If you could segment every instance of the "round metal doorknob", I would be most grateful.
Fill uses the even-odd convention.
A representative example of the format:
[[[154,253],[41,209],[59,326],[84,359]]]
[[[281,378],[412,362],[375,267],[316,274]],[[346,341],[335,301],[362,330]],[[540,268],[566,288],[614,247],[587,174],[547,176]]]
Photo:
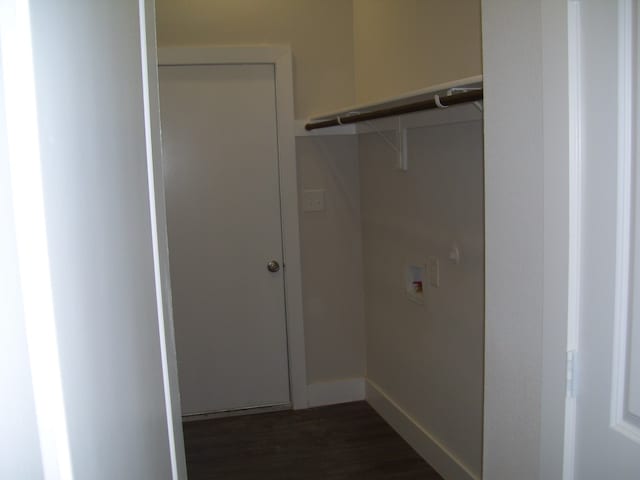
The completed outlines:
[[[272,260],[267,264],[267,268],[269,271],[270,272],[274,273],[279,271],[280,269],[280,265],[276,260]]]

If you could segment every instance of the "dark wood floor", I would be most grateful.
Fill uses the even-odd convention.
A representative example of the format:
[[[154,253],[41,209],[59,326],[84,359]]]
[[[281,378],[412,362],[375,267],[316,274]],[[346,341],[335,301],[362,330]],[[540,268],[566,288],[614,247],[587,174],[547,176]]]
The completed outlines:
[[[345,480],[349,479],[376,480],[386,479],[415,480],[442,480],[440,476],[412,450],[410,446],[389,427],[366,402],[356,402],[347,404],[297,411],[289,411],[251,415],[184,423],[184,433],[189,480],[196,480]]]

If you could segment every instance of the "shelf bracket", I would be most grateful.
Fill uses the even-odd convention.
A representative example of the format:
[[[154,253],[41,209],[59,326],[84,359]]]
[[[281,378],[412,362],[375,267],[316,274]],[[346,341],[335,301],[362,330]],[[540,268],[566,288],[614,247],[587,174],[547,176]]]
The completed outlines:
[[[406,171],[408,170],[408,152],[407,129],[401,125],[401,120],[399,116],[396,131],[396,143],[392,142],[389,138],[380,131],[369,121],[364,123],[375,133],[396,153],[395,164],[395,168],[399,170]]]

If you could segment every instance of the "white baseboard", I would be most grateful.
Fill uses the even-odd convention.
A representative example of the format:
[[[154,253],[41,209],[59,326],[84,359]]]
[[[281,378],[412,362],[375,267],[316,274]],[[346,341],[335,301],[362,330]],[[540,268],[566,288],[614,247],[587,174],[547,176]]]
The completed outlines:
[[[420,425],[406,412],[395,403],[380,387],[370,380],[366,381],[366,400],[396,431],[420,455],[446,480],[480,480],[480,476],[473,473],[426,430]]]
[[[316,407],[356,401],[361,401],[365,399],[365,383],[363,378],[351,378],[347,379],[325,382],[321,382],[308,385],[308,401],[309,407]]]

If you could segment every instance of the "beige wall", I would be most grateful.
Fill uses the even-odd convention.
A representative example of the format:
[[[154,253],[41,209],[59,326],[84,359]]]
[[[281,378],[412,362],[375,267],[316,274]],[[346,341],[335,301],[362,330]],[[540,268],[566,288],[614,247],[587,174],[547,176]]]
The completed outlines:
[[[305,118],[317,113],[338,109],[354,102],[353,5],[350,0],[156,0],[158,43],[160,47],[167,46],[215,44],[291,44],[294,60],[295,118]]]
[[[299,167],[299,190],[302,194],[305,189],[325,189],[325,210],[321,212],[300,212],[303,287],[308,384],[332,380],[364,376],[365,370],[363,290],[362,281],[362,258],[358,161],[358,140],[356,136],[298,137],[297,144],[297,159]]]
[[[394,152],[375,134],[362,135],[360,139],[360,176],[361,186],[366,329],[367,377],[471,471],[479,476],[481,471],[482,441],[484,275],[482,121],[412,129],[408,131],[409,171],[403,172],[393,169]],[[436,256],[440,263],[440,288],[425,287],[425,304],[419,305],[409,300],[404,290],[404,274],[407,264],[426,265],[430,256]],[[449,249],[456,242],[461,252],[461,262],[457,265],[448,259]]]
[[[277,43],[291,44],[294,58],[294,84],[297,119],[341,108],[356,102],[356,79],[358,101],[371,100],[449,80],[480,73],[480,0],[156,0],[159,46]],[[365,353],[360,216],[359,211],[358,138],[336,137],[297,138],[298,178],[301,193],[304,188],[326,189],[326,211],[317,213],[301,213],[301,232],[308,383],[363,376],[365,372]],[[383,143],[377,152],[371,152],[372,138],[363,142],[361,173],[369,190],[362,198],[370,205],[376,194],[370,186],[380,184],[380,195],[386,195],[389,176],[385,169],[368,169],[369,156],[389,152]],[[387,318],[370,308],[373,300],[369,289],[366,306],[369,316],[369,346],[383,348],[373,338],[390,332],[390,348],[400,348],[393,340],[395,333],[376,329],[376,322],[394,324],[394,309],[403,319],[409,306],[392,302],[385,309]],[[473,400],[481,374],[472,369],[460,381]],[[420,189],[434,180],[424,172],[418,174],[413,170],[404,177],[413,179],[412,188]],[[369,357],[374,378],[385,385],[377,370],[385,360],[381,353]],[[436,350],[413,354],[418,362],[412,371],[416,374],[438,349],[434,344]],[[364,232],[365,245],[371,248],[378,239],[370,224]],[[377,268],[378,260],[369,252],[365,260],[368,269]],[[469,463],[475,465],[476,453],[468,453]],[[437,338],[447,337],[443,325]],[[421,413],[425,418],[434,411],[426,410]],[[479,146],[470,143],[469,149],[475,151]],[[392,360],[390,369],[401,365]],[[465,173],[464,178],[470,181],[472,173]],[[392,282],[390,276],[379,281]],[[397,210],[400,219],[406,212]]]
[[[373,101],[405,92],[456,79],[482,74],[481,49],[481,27],[480,0],[354,0],[354,43],[356,94],[357,103]]]
[[[300,219],[307,364],[307,380],[309,384],[364,375],[364,327],[361,272],[361,249],[359,215],[359,191],[357,173],[357,138],[333,137],[324,139],[298,138],[296,142],[300,194],[304,188],[321,188],[326,190],[326,211],[317,213],[301,213]],[[219,0],[157,0],[158,43],[161,47],[201,44],[224,45],[281,43],[291,45],[294,59],[294,89],[296,118],[305,118],[317,112],[340,108],[354,102],[353,7],[351,0]]]
[[[343,108],[356,103],[373,101],[431,85],[482,73],[480,0],[162,0],[156,0],[159,46],[218,44],[290,44],[293,50],[296,118],[304,118]]]

